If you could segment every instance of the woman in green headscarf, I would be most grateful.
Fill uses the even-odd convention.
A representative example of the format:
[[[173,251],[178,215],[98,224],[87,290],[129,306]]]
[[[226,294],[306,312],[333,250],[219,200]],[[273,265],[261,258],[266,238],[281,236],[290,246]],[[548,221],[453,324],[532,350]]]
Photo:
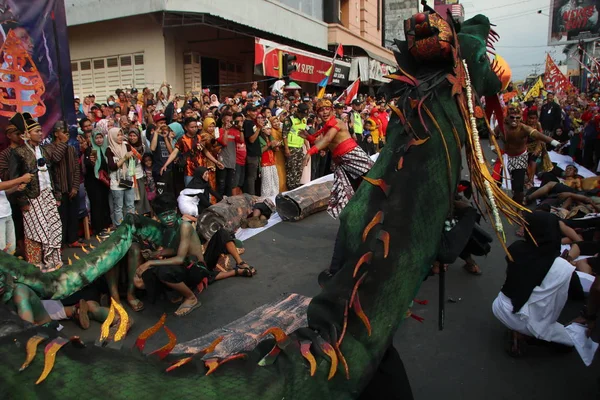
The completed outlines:
[[[84,154],[84,159],[85,171],[84,182],[90,202],[91,224],[93,231],[97,234],[103,234],[106,228],[110,226],[111,222],[111,216],[109,202],[109,181],[108,166],[105,153],[107,146],[107,141],[104,135],[101,131],[94,131],[92,135],[91,147],[87,148]]]

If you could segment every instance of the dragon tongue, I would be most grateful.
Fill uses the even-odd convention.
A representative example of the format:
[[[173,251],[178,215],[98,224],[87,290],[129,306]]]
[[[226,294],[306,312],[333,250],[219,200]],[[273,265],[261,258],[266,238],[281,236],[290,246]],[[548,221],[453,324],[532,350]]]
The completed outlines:
[[[486,118],[490,121],[493,114],[495,114],[498,121],[503,121],[503,113],[501,105],[499,99],[498,95],[494,95],[485,97],[486,105],[485,109],[486,111]],[[504,134],[504,123],[497,124],[501,130]]]

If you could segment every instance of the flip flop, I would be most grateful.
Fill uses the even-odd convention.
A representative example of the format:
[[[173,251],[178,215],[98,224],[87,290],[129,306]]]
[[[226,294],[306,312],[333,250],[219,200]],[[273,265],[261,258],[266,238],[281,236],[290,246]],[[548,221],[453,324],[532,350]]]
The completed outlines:
[[[135,299],[133,300],[127,300],[128,303],[134,312],[139,312],[143,310],[144,309],[144,305],[139,299]]]
[[[192,311],[201,306],[201,304],[200,300],[196,300],[198,301],[193,305],[186,305],[182,304],[176,311],[174,315],[178,317],[182,317],[187,315],[191,313]],[[176,312],[181,310],[185,310],[185,312],[179,314]]]

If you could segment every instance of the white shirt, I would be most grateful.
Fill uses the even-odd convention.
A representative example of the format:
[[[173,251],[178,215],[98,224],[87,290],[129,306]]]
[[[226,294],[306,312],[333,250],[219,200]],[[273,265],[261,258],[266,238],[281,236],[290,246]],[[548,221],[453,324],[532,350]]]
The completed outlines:
[[[38,166],[38,177],[40,192],[44,191],[46,189],[52,190],[51,181],[50,175],[48,169],[48,162],[46,159],[46,164],[43,168]],[[39,146],[36,146],[35,149],[36,161],[43,157]]]
[[[6,195],[5,191],[0,191],[0,218],[5,218],[12,215],[12,212],[11,207]],[[1,178],[0,181],[1,183]]]

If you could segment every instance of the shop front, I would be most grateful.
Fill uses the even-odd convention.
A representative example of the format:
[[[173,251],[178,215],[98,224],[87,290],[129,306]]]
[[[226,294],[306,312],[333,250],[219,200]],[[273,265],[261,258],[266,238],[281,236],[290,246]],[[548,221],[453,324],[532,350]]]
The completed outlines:
[[[321,82],[325,77],[325,75],[331,66],[332,58],[260,38],[255,38],[255,50],[254,73],[257,78],[266,82],[273,81],[280,78],[280,61],[283,54],[288,54],[296,57],[295,64],[297,70],[290,74],[289,80],[297,83],[301,87],[301,91],[313,94],[317,92],[317,84]],[[341,60],[336,60],[331,75],[329,86],[333,87],[344,88],[348,86],[351,63]]]

